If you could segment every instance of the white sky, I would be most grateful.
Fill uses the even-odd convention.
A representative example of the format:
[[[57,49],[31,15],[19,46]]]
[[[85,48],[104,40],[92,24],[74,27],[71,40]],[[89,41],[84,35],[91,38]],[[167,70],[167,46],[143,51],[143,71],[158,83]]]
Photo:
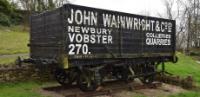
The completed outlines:
[[[129,13],[136,14],[147,15],[156,17],[160,17],[157,15],[159,14],[157,13],[164,14],[165,9],[164,6],[164,0],[69,0],[72,4],[76,4],[85,6],[99,8],[112,10],[124,12]]]

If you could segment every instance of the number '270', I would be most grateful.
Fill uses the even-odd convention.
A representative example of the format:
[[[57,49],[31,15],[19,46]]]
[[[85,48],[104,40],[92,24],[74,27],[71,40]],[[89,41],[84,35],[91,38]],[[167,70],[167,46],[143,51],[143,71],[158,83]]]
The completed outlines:
[[[69,44],[68,46],[69,50],[68,54],[70,55],[81,54],[88,54],[88,45],[86,44]]]

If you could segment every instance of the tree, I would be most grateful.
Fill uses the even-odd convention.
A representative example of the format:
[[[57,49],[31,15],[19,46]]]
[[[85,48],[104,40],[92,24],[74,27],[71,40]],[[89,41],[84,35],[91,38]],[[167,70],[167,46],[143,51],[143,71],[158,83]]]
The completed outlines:
[[[185,17],[183,13],[181,13],[180,9],[182,9],[182,4],[181,6],[180,0],[163,0],[164,8],[165,6],[164,16],[162,16],[160,13],[159,16],[167,18],[168,19],[176,20],[176,48],[179,49],[183,48],[186,45],[184,45],[186,41],[185,39],[186,35],[185,37],[186,26],[185,28],[186,24]]]
[[[12,11],[12,10],[11,6],[7,0],[0,0],[0,7],[1,13],[4,13],[6,15],[10,15]]]
[[[30,11],[30,13],[35,12],[42,12],[48,10],[52,10],[61,6],[66,3],[68,3],[68,0],[18,0],[20,1],[19,4],[23,6],[21,7],[25,10]]]
[[[9,0],[0,0],[0,11],[1,9],[0,16],[0,25],[6,26],[10,26],[12,21],[12,24],[16,24],[20,21],[17,20],[20,20],[20,15],[16,12],[15,7],[15,5],[10,2],[7,1]]]
[[[176,34],[176,41],[177,46],[176,46],[179,50],[181,46],[181,48],[186,49],[187,52],[189,52],[190,48],[198,47],[199,49],[200,45],[200,30],[199,13],[200,5],[199,0],[164,0],[164,4],[165,8],[166,8],[165,13],[166,18],[171,19],[177,20],[176,21],[176,27],[177,25]]]
[[[187,50],[186,50],[189,55],[190,49],[191,48],[199,48],[200,46],[200,30],[199,26],[200,28],[199,24],[200,26],[199,18],[200,20],[199,15],[199,7],[200,9],[199,5],[199,3],[200,5],[199,0],[188,0],[184,3],[184,7],[187,17],[188,26],[187,27],[188,31],[187,34],[188,32],[187,36],[188,40],[187,38]]]

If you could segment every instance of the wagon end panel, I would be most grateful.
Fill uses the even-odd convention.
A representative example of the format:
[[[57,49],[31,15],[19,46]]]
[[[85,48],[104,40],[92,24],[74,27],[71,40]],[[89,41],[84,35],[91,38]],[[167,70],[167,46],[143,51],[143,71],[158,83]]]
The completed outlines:
[[[30,49],[30,57],[34,59],[52,59],[58,56],[58,55],[62,48],[63,38],[63,34],[62,36],[63,30],[62,30],[63,28],[62,21],[61,8],[51,11],[48,11],[43,13],[37,14],[31,16],[31,21],[30,38],[30,45],[29,43]]]

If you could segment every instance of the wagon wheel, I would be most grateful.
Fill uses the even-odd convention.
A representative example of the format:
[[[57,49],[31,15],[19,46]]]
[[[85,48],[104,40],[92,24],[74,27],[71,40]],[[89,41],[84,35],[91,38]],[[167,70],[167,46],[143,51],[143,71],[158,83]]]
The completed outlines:
[[[128,69],[125,67],[119,66],[121,67],[116,67],[113,73],[115,77],[119,80],[126,81],[128,81]]]
[[[143,74],[146,74],[155,72],[155,67],[154,63],[150,63],[152,64],[146,64],[143,68],[142,66],[142,70]],[[141,78],[140,80],[145,84],[150,84],[154,81],[155,75],[156,74],[149,74],[151,75],[146,75]]]
[[[79,76],[78,77],[79,73],[79,70],[76,68],[72,68],[68,70],[69,72],[68,71],[68,76],[70,84],[71,84],[77,80]]]
[[[154,80],[154,75],[148,75],[150,76],[146,76],[141,79],[142,83],[147,84],[151,84]]]
[[[70,85],[71,83],[68,76],[68,71],[66,71],[63,69],[56,69],[54,75],[55,78],[58,82],[59,83],[62,85]]]
[[[95,91],[98,85],[97,84],[97,83],[94,78],[94,73],[93,75],[91,71],[85,71],[81,72],[81,73],[79,77],[78,82],[79,88],[83,91]]]

